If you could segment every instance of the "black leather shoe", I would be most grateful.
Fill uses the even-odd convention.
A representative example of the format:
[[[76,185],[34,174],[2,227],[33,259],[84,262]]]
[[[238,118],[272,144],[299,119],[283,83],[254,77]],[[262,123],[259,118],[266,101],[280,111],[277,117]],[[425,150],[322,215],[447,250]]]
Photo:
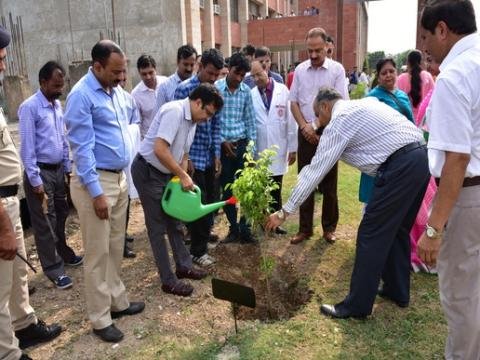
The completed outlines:
[[[112,319],[116,319],[126,315],[134,315],[140,313],[144,310],[145,306],[145,302],[130,302],[130,304],[128,308],[122,311],[111,311],[111,315]]]
[[[366,318],[366,316],[358,315],[354,315],[344,307],[340,305],[336,305],[322,304],[320,310],[322,314],[332,317],[332,318],[345,319],[352,317],[358,319],[362,319]]]
[[[399,307],[403,308],[407,308],[409,306],[409,302],[408,301],[404,302],[405,301],[399,301],[395,300],[388,295],[385,290],[382,287],[378,289],[377,293],[381,298],[392,301],[393,302]]]
[[[286,230],[283,228],[279,226],[275,229],[275,233],[279,235],[284,235],[288,233],[287,230]]]
[[[93,333],[102,339],[103,341],[108,342],[115,342],[115,343],[120,341],[123,339],[124,335],[118,328],[116,328],[114,324],[102,329],[93,329]]]
[[[240,237],[238,233],[229,232],[227,236],[221,241],[222,244],[237,243],[241,242],[240,241]]]
[[[123,257],[126,258],[134,258],[136,257],[136,253],[133,251],[127,246],[125,246],[124,249]]]
[[[14,332],[19,341],[19,345],[20,349],[24,349],[38,344],[40,343],[47,342],[59,336],[62,330],[61,326],[57,324],[47,325],[43,320],[38,320],[37,324],[32,324],[25,328]]]

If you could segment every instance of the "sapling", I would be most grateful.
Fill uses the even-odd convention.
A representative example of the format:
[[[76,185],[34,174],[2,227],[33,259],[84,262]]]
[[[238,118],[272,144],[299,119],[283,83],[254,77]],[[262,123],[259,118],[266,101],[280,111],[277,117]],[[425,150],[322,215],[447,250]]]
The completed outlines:
[[[271,193],[279,187],[273,180],[273,175],[269,168],[273,161],[273,158],[276,154],[276,146],[264,150],[255,157],[254,150],[254,143],[251,141],[248,145],[244,157],[244,168],[237,171],[235,181],[231,184],[227,184],[227,188],[231,189],[233,194],[240,204],[240,211],[250,225],[254,234],[260,235],[260,229],[265,220],[267,215],[271,212],[271,204],[274,200]],[[275,266],[275,260],[272,256],[267,256],[263,245],[264,241],[260,241],[261,262],[260,269],[265,277],[267,287],[268,309],[271,315],[271,304],[270,279],[272,273]],[[263,236],[259,236],[260,240]]]

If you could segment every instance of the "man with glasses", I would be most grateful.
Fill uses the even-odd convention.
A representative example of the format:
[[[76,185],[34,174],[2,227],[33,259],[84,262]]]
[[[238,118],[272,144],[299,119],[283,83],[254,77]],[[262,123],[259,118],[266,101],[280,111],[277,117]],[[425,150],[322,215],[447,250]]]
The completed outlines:
[[[254,55],[254,60],[259,61],[264,68],[267,72],[269,77],[273,78],[277,82],[283,84],[284,81],[281,75],[271,70],[271,53],[269,48],[265,46],[261,46],[263,47],[256,48]],[[252,89],[256,86],[253,77],[249,74],[245,75],[244,83]]]
[[[173,176],[177,176],[182,187],[185,191],[194,189],[194,182],[187,172],[187,155],[193,141],[197,124],[207,121],[211,117],[223,107],[223,101],[219,91],[211,84],[205,83],[200,85],[191,92],[188,98],[172,101],[164,105],[156,115],[149,130],[141,144],[139,152],[132,165],[132,176],[143,207],[148,234],[154,256],[160,276],[164,292],[180,296],[190,296],[194,288],[188,283],[178,280],[185,278],[199,280],[207,276],[207,272],[193,267],[192,260],[184,243],[184,235],[181,229],[180,222],[165,214],[161,206],[162,197],[166,186]],[[175,262],[176,272],[172,272],[165,236],[167,232]]]

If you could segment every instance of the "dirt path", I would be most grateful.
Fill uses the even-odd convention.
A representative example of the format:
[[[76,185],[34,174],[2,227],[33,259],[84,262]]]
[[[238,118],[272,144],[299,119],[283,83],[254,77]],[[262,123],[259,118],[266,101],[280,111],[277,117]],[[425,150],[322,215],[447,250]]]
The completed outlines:
[[[214,299],[211,293],[211,277],[193,283],[195,290],[190,298],[182,298],[163,293],[146,234],[142,209],[139,203],[133,203],[129,233],[135,237],[134,248],[137,258],[123,260],[123,279],[131,300],[142,300],[146,302],[146,309],[141,315],[119,319],[116,324],[125,334],[124,340],[117,345],[104,343],[92,335],[90,325],[86,318],[83,290],[83,268],[68,268],[67,272],[75,282],[72,290],[57,290],[41,273],[31,276],[31,283],[38,289],[31,299],[38,316],[48,322],[60,322],[66,329],[60,337],[51,343],[31,349],[27,352],[35,359],[104,359],[153,358],[174,358],[178,347],[192,347],[213,342],[222,343],[234,330],[230,304]],[[275,259],[276,269],[273,274],[272,286],[274,318],[288,318],[311,298],[312,293],[307,284],[308,275],[313,273],[318,265],[311,263],[305,247],[290,245],[287,237],[276,236],[268,239],[263,247],[268,255]],[[245,285],[252,286],[257,290],[257,310],[241,309],[239,326],[248,327],[257,319],[265,319],[268,314],[265,297],[264,274],[258,269],[259,247],[252,245],[231,245],[218,245],[211,253],[219,260],[217,266],[212,269],[213,276],[227,280],[241,282]],[[69,244],[82,254],[77,215],[71,215],[68,221]],[[36,268],[40,269],[33,243],[33,235],[26,233],[27,251]],[[227,228],[223,215],[214,230],[222,239],[226,234]],[[353,229],[340,229],[344,238],[351,237]],[[327,277],[332,274],[323,274]]]

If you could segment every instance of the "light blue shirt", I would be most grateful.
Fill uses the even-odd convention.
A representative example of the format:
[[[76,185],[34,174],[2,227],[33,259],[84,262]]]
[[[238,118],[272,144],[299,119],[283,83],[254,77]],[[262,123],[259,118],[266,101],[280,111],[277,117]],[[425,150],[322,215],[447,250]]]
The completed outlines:
[[[174,95],[177,88],[182,82],[181,78],[179,76],[177,70],[175,73],[169,76],[167,80],[162,83],[158,88],[156,96],[156,109],[155,114],[164,104],[174,100]]]
[[[40,170],[37,164],[39,162],[51,164],[58,164],[63,162],[65,172],[70,172],[70,164],[68,144],[66,139],[62,108],[59,100],[55,100],[53,103],[49,102],[39,89],[36,93],[24,101],[20,106],[18,112],[21,146],[20,153],[25,170],[31,185],[35,187],[43,184],[40,174]]]
[[[221,130],[221,141],[233,142],[242,139],[256,141],[256,120],[250,88],[245,83],[241,82],[239,87],[232,93],[230,92],[225,78],[214,82],[223,97],[224,105],[219,115],[221,120],[220,124]]]
[[[127,126],[129,122],[127,100],[124,92],[119,88],[112,88],[110,95],[104,90],[90,68],[88,72],[73,88],[67,98],[66,109],[64,117],[67,128],[67,136],[70,143],[77,174],[82,184],[86,186],[92,198],[99,196],[103,193],[96,168],[119,170],[125,168],[129,164],[131,144]]]

